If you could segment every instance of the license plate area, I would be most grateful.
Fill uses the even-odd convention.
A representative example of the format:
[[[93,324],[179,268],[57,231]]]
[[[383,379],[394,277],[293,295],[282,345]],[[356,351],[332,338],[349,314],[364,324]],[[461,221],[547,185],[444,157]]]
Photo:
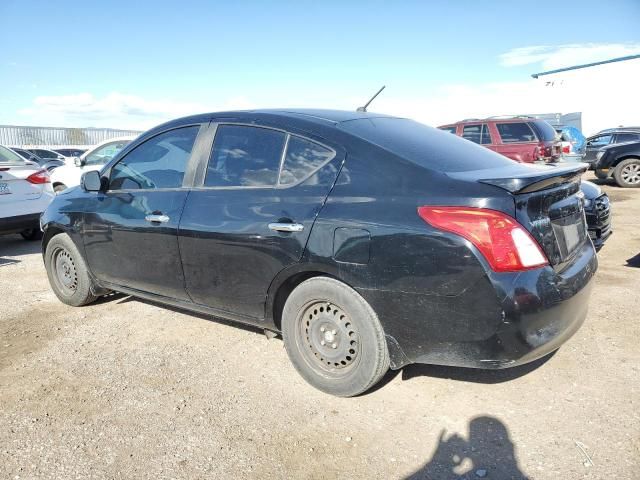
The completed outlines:
[[[5,195],[10,194],[12,193],[9,187],[9,184],[5,182],[0,182],[0,195]]]
[[[553,219],[551,223],[554,234],[556,238],[560,253],[561,259],[563,261],[570,257],[574,250],[584,241],[587,236],[586,222],[583,211],[581,210],[569,215],[555,219]]]

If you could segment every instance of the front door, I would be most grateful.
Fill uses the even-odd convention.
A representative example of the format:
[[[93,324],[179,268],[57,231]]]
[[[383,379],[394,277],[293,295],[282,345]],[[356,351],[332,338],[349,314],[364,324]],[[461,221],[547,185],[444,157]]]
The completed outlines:
[[[86,255],[91,271],[99,281],[187,301],[177,239],[177,231],[181,215],[189,190],[183,187],[184,176],[200,126],[194,125],[166,131],[155,136],[134,148],[105,173],[109,178],[108,190],[95,194],[85,211],[84,236]]]
[[[344,154],[338,147],[331,148],[318,142],[275,129],[244,125],[217,125],[211,157],[198,187],[191,192],[186,203],[179,229],[179,242],[188,293],[195,303],[238,315],[250,321],[264,319],[265,300],[270,283],[280,271],[300,261],[315,219],[337,176]]]
[[[583,161],[590,163],[594,163],[596,161],[596,157],[597,153],[601,148],[610,144],[613,137],[613,134],[604,134],[592,138],[587,141],[585,155]]]

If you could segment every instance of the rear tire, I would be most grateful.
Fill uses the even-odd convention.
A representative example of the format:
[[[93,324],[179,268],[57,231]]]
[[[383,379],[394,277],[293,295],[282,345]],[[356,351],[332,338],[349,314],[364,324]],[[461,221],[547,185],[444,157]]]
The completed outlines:
[[[78,306],[89,304],[97,298],[91,291],[92,282],[85,262],[72,240],[67,234],[58,234],[51,239],[47,245],[44,257],[48,278],[53,291],[60,300],[67,305]]]
[[[24,240],[31,241],[39,240],[42,239],[42,235],[43,235],[39,228],[34,228],[32,229],[28,229],[21,232],[20,233]]]
[[[619,163],[615,168],[613,175],[618,185],[624,188],[636,188],[640,187],[640,158],[629,158]]]
[[[325,277],[315,277],[301,283],[287,298],[282,314],[282,331],[285,347],[291,361],[298,372],[309,384],[328,394],[344,397],[349,397],[361,394],[377,383],[388,370],[390,361],[384,332],[376,314],[369,304],[354,290],[336,279]]]
[[[63,191],[67,189],[67,186],[63,184],[59,183],[54,186],[54,191],[56,194]]]

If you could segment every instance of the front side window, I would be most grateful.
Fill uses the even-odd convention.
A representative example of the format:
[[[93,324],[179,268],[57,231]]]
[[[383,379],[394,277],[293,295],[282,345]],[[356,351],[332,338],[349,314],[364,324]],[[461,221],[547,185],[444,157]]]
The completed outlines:
[[[523,122],[515,122],[511,123],[496,123],[496,127],[503,143],[509,143],[532,142],[537,140],[535,134],[527,123]],[[554,135],[555,137],[555,130]]]
[[[285,132],[259,127],[236,125],[220,125],[217,129],[205,179],[205,186],[216,187],[241,187],[272,186],[276,185],[286,137]]]
[[[323,146],[311,141],[295,136],[291,136],[287,145],[287,150],[279,181],[279,185],[291,185],[300,182],[306,178],[328,161],[335,156],[333,151]]]
[[[463,127],[463,133],[462,137],[475,143],[480,144],[492,144],[491,139],[488,128],[487,124],[479,124],[477,125],[467,125]]]
[[[113,190],[136,189],[172,188],[180,188],[182,184],[187,164],[200,126],[189,126],[168,131],[153,137],[132,150],[112,168],[109,188]]]
[[[107,144],[88,154],[84,160],[84,165],[104,165],[107,163],[129,143],[129,141],[118,141]]]

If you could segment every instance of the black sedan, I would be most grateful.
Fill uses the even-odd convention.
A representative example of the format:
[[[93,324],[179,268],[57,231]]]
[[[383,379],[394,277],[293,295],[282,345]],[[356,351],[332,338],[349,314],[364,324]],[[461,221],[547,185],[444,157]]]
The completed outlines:
[[[199,115],[173,121],[146,132],[120,152],[100,171],[85,172],[81,187],[60,193],[42,217],[44,261],[52,288],[61,301],[79,307],[112,290],[253,325],[282,334],[287,351],[296,369],[309,383],[326,392],[342,396],[358,395],[373,386],[389,370],[414,362],[483,368],[502,368],[529,362],[559,348],[583,323],[597,265],[596,253],[587,233],[579,180],[586,166],[578,164],[553,168],[524,166],[473,143],[409,120],[361,112],[309,110],[267,110]]]

